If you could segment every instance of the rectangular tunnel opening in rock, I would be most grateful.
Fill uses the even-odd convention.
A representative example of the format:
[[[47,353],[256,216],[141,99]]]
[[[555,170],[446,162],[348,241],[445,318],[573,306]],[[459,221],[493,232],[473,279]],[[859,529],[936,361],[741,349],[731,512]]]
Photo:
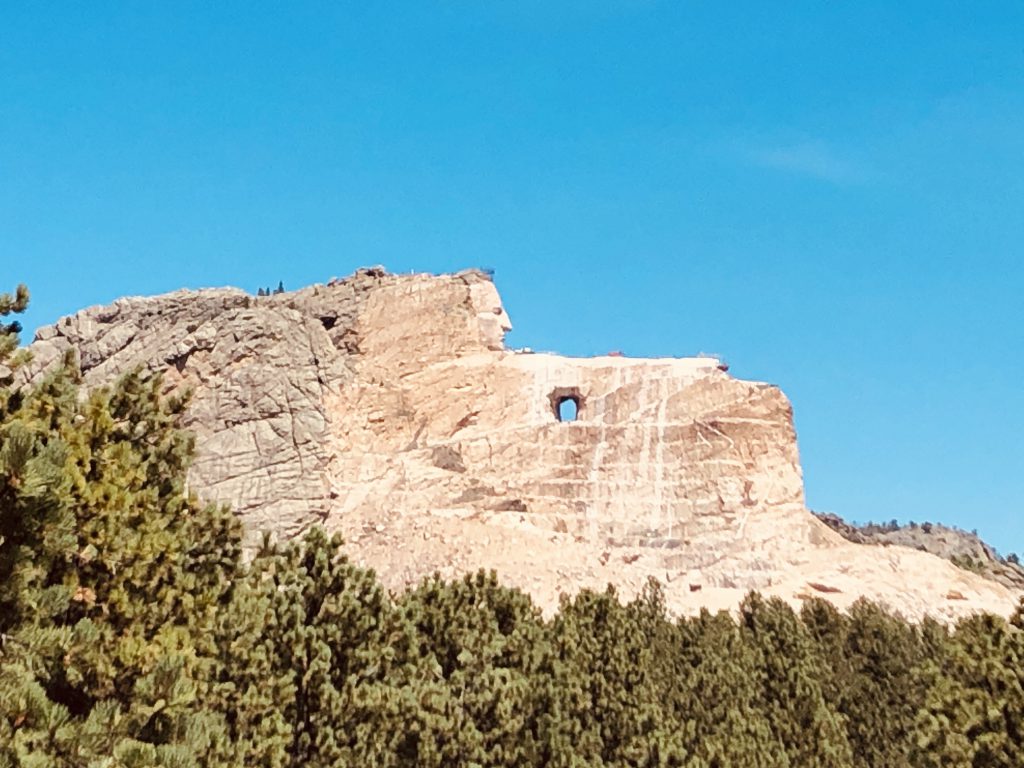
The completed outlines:
[[[549,395],[549,402],[556,420],[560,422],[572,422],[579,419],[585,404],[585,398],[578,387],[571,386],[569,387],[556,387]]]
[[[557,417],[560,422],[572,422],[577,420],[579,411],[579,403],[577,399],[573,397],[564,397],[559,400],[557,407]]]

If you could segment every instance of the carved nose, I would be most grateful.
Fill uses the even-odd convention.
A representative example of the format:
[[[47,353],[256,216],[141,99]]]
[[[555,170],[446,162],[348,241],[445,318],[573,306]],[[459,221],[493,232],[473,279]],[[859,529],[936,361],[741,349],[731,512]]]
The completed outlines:
[[[504,332],[509,332],[512,328],[511,320],[508,315],[500,305],[493,310],[498,320],[500,329]]]

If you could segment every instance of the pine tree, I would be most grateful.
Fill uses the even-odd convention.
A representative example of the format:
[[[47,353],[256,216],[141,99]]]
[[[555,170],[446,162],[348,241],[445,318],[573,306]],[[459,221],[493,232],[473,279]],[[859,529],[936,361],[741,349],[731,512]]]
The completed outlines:
[[[855,766],[907,765],[912,747],[917,712],[924,703],[925,688],[919,667],[928,659],[921,628],[914,627],[901,618],[864,599],[856,601],[845,616],[826,601],[814,598],[803,605],[801,617],[832,673],[822,686],[827,701],[834,702],[838,712],[843,716]]]
[[[540,614],[526,594],[500,585],[495,574],[480,571],[448,585],[435,576],[401,599],[401,607],[414,629],[420,649],[429,656],[427,663],[437,668],[456,707],[455,739],[460,743],[459,765],[536,766],[545,752],[543,741],[544,717],[551,694],[551,648]]]
[[[565,601],[552,625],[554,646],[559,662],[555,668],[555,722],[551,765],[596,765],[642,767],[691,765],[676,727],[659,696],[658,677],[652,647],[653,614],[664,620],[663,605],[658,594],[645,594],[628,606],[621,605],[612,587],[602,594],[582,590],[574,599]]]
[[[836,709],[841,709],[843,698],[853,673],[850,660],[846,658],[849,617],[841,612],[830,602],[820,598],[813,597],[804,601],[800,611],[800,619],[815,646],[816,653],[824,663],[822,667],[821,688],[826,701],[831,702]]]
[[[1020,597],[1018,604],[1010,618],[1011,625],[1018,629],[1024,629],[1024,597]]]
[[[0,417],[6,409],[10,398],[14,393],[10,390],[15,370],[27,361],[29,354],[25,351],[18,352],[19,336],[23,326],[17,321],[4,322],[0,319]],[[22,313],[27,309],[29,301],[29,293],[26,285],[20,284],[13,295],[5,293],[0,295],[0,318]]]
[[[1024,765],[1024,632],[998,616],[978,615],[961,621],[950,639],[946,653],[932,661],[925,673],[929,688],[917,720],[916,741],[913,752],[914,765],[929,768],[936,766],[958,766],[1005,768]]]
[[[847,721],[847,732],[854,756],[854,765],[868,768],[879,765],[903,765],[909,760],[917,711],[923,705],[925,690],[919,681],[918,666],[923,660],[921,643],[915,630],[903,620],[893,616],[874,603],[860,599],[850,609],[842,659],[850,671],[839,700],[839,709]]]
[[[218,611],[229,601],[240,553],[238,523],[226,510],[201,505],[185,491],[185,478],[192,441],[174,427],[184,404],[161,398],[159,379],[130,374],[114,387],[79,398],[75,370],[63,369],[20,396],[0,421],[0,666],[0,763],[69,766],[113,758],[111,765],[192,765],[224,736],[218,718],[203,710],[200,700],[209,670],[209,630]]]
[[[381,588],[373,572],[356,567],[340,552],[341,541],[313,528],[302,541],[273,546],[268,543],[254,561],[229,617],[219,628],[217,642],[224,651],[215,693],[216,707],[229,716],[230,730],[244,764],[316,768],[336,765],[437,766],[459,765],[455,709],[437,670],[424,665],[411,628]]]
[[[774,733],[784,746],[789,765],[795,768],[844,768],[851,763],[851,754],[841,717],[825,698],[821,682],[828,677],[827,665],[818,653],[810,636],[791,608],[778,598],[766,600],[756,593],[751,593],[740,606],[741,634],[757,658],[757,681],[763,709],[766,713]]]
[[[658,653],[663,662],[665,678],[660,695],[665,702],[687,749],[710,768],[776,768],[789,764],[783,744],[775,735],[761,701],[761,691],[758,685],[758,657],[746,644],[734,619],[725,612],[713,614],[703,610],[698,616],[677,622],[673,646]]]
[[[0,317],[6,317],[10,315],[23,313],[27,309],[29,302],[29,293],[27,287],[23,284],[19,284],[13,295],[6,293],[0,294]],[[22,329],[20,323],[15,321],[0,324],[0,363],[5,362],[17,348],[19,341],[18,335]]]

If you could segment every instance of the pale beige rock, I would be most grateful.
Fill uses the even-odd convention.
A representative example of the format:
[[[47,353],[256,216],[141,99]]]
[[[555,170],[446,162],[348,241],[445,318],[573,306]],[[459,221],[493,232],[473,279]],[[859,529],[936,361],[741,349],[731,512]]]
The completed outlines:
[[[507,351],[502,340],[510,325],[492,281],[481,273],[395,276],[371,268],[344,280],[270,297],[254,297],[233,288],[119,300],[109,307],[90,308],[38,332],[29,379],[37,379],[71,347],[78,351],[87,385],[105,384],[136,365],[165,373],[169,388],[195,390],[184,424],[198,435],[198,455],[189,480],[202,497],[234,506],[253,541],[265,530],[287,538],[318,522],[343,533],[353,558],[375,568],[387,586],[400,589],[438,570],[444,577],[489,567],[552,611],[560,593],[615,584],[625,598],[634,595],[652,576],[663,582],[671,609],[732,608],[753,588],[795,603],[817,595],[845,607],[864,594],[917,619],[927,613],[946,620],[980,610],[1011,612],[1019,593],[928,554],[901,547],[876,548],[847,542],[806,511],[791,405],[777,387],[731,378],[713,358],[635,360],[618,356],[581,359]],[[578,420],[561,424],[555,414],[563,397],[579,401]]]

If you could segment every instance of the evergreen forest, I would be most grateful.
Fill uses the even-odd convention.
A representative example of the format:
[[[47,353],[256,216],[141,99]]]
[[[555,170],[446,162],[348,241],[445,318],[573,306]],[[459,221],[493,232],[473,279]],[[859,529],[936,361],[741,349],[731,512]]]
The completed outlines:
[[[808,599],[799,610],[751,592],[735,612],[671,618],[656,583],[625,605],[613,591],[579,593],[546,619],[524,593],[504,587],[493,573],[478,573],[450,583],[434,578],[403,594],[388,594],[372,573],[348,560],[338,540],[314,528],[301,541],[265,542],[255,556],[243,559],[239,524],[229,509],[202,504],[185,487],[193,440],[176,425],[186,401],[163,397],[159,378],[136,371],[106,390],[82,391],[73,358],[33,388],[17,386],[18,369],[27,363],[15,317],[29,302],[25,287],[0,297],[0,768],[183,768],[198,767],[331,768],[344,766],[801,768],[1024,767],[1024,607],[1009,619],[981,614],[950,627],[933,621],[912,624],[866,600],[841,613],[824,600]]]

